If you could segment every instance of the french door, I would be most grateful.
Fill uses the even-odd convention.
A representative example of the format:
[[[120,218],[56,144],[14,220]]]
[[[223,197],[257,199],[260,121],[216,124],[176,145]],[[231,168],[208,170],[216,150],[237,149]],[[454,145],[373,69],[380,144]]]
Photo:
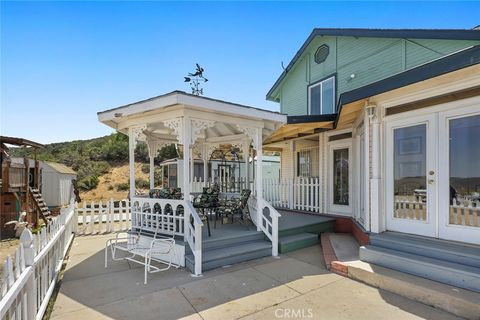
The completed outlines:
[[[480,106],[471,106],[407,117],[403,119],[386,122],[386,215],[387,229],[396,231],[465,242],[480,244]]]
[[[389,122],[387,124],[386,173],[387,191],[386,195],[387,211],[387,228],[391,230],[428,236],[436,236],[436,225],[437,221],[436,208],[437,167],[435,154],[436,146],[436,122],[435,115],[426,115]]]

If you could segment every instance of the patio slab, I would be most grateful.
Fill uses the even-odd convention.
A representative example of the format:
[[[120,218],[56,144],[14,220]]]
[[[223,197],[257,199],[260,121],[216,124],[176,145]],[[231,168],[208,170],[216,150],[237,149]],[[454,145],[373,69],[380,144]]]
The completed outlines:
[[[341,277],[326,270],[320,245],[282,255],[278,258],[268,257],[206,272],[200,277],[193,277],[184,269],[174,269],[161,273],[150,275],[148,285],[143,285],[143,270],[134,265],[132,269],[126,261],[112,262],[107,270],[103,266],[103,252],[105,240],[111,235],[76,237],[70,256],[60,290],[51,317],[53,319],[163,319],[236,319],[242,317],[254,319],[270,319],[277,308],[312,308],[316,318],[357,319],[362,317],[374,319],[386,314],[399,318],[453,319],[452,315],[393,294]]]

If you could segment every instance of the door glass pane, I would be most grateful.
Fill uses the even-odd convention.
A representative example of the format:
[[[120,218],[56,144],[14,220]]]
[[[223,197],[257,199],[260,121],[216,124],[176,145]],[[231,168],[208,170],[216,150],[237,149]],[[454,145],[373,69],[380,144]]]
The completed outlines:
[[[335,108],[334,103],[334,78],[330,78],[322,83],[322,114],[331,114],[335,113],[334,108]]]
[[[426,169],[426,124],[396,129],[394,131],[394,217],[406,219],[421,220],[425,221],[427,218],[427,192]]]
[[[168,166],[169,170],[169,180],[168,187],[177,187],[177,164],[172,164]]]
[[[333,203],[339,205],[349,205],[349,176],[348,149],[338,149],[333,151],[333,170],[334,175],[333,192]]]
[[[449,222],[450,224],[480,227],[480,148],[478,142],[480,135],[480,115],[451,120],[449,123],[449,173],[450,195]]]
[[[310,87],[310,114],[314,115],[318,115],[321,114],[320,106],[321,96],[321,84]]]

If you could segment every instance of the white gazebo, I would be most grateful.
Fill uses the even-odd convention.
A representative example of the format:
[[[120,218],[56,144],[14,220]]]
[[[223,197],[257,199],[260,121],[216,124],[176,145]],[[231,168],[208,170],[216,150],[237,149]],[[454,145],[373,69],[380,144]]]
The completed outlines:
[[[240,148],[244,155],[250,154],[250,148],[255,149],[256,157],[255,180],[249,205],[251,217],[258,231],[263,231],[272,242],[272,255],[278,255],[278,212],[263,200],[262,169],[262,142],[286,122],[286,116],[279,113],[185,93],[180,91],[175,91],[170,93],[98,113],[99,121],[129,136],[130,190],[132,209],[132,227],[140,223],[148,208],[160,207],[158,214],[163,223],[159,227],[161,232],[167,234],[174,232],[179,236],[183,236],[195,256],[195,274],[201,274],[202,234],[202,222],[191,202],[193,174],[193,153],[201,154],[204,162],[204,171],[211,153],[222,144],[232,144]],[[148,147],[150,160],[150,187],[154,189],[154,158],[162,146],[172,143],[183,146],[183,200],[156,199],[135,194],[134,150],[138,141],[145,141]],[[168,216],[163,209],[167,206],[173,208],[173,215]],[[175,213],[178,206],[183,206],[185,214],[179,215]],[[247,169],[247,182],[252,170]],[[248,155],[244,157],[248,169]]]

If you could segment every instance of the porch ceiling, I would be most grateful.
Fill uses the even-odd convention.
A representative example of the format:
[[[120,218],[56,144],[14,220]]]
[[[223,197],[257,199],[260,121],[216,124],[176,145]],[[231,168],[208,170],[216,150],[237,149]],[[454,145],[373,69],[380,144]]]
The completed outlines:
[[[264,144],[274,144],[280,142],[297,138],[304,137],[315,134],[320,132],[329,130],[333,129],[334,121],[328,121],[305,123],[285,124],[273,133],[269,138],[264,141]]]
[[[98,113],[99,121],[127,135],[129,127],[143,126],[143,137],[167,142],[178,143],[177,135],[171,121],[187,116],[193,119],[209,123],[195,134],[199,141],[210,143],[234,143],[246,138],[245,130],[249,128],[261,129],[264,141],[286,121],[286,116],[279,113],[218,100],[189,94],[179,91],[175,91],[170,93]]]

